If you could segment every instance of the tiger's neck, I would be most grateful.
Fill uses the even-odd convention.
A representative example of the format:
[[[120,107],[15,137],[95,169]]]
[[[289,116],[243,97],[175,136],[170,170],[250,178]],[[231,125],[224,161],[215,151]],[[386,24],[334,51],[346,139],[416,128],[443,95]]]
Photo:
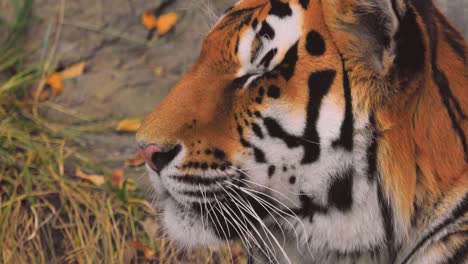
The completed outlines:
[[[464,91],[466,84],[466,51],[464,39],[448,22],[432,3],[418,0],[410,0],[407,13],[402,22],[410,23],[397,36],[400,40],[398,47],[399,54],[394,62],[400,70],[398,77],[400,94],[376,112],[377,125],[382,134],[379,143],[379,161],[382,180],[385,191],[394,205],[402,224],[410,229],[419,222],[412,218],[426,208],[433,208],[454,188],[466,188],[459,193],[466,192],[467,181],[466,176],[468,157],[467,141],[468,123],[468,94]],[[434,214],[427,218],[437,218]]]

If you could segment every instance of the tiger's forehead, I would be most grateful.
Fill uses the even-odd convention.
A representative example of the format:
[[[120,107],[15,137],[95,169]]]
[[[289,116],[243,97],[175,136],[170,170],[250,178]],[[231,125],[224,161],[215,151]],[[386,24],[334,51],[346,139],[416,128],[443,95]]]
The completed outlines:
[[[224,65],[231,64],[228,68],[239,77],[249,74],[254,74],[258,72],[271,70],[275,65],[280,62],[286,53],[298,40],[302,32],[303,16],[304,11],[300,6],[299,2],[295,1],[291,1],[287,2],[279,0],[246,0],[240,2],[227,11],[225,14],[215,26],[207,38],[206,41],[213,50],[214,46],[218,55],[211,57],[216,61],[218,65]],[[222,46],[227,47],[227,49],[218,49]]]
[[[270,6],[268,1],[241,1],[234,6],[228,9],[224,15],[220,19],[212,31],[212,34],[220,34],[224,33],[228,36],[232,36],[240,32],[252,23],[253,20],[264,20],[268,15],[269,6]]]
[[[299,4],[295,1],[275,0],[243,0],[228,9],[215,26],[213,31],[220,30],[227,30],[228,32],[241,31],[243,27],[250,24],[253,20],[262,21],[266,19],[270,15],[275,15],[281,18],[291,15],[291,11],[290,6],[293,4]]]

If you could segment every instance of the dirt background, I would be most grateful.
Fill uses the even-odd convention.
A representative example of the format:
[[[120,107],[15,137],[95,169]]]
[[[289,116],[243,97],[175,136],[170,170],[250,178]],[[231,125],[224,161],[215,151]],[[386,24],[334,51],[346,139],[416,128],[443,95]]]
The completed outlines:
[[[179,14],[179,20],[174,30],[164,37],[154,36],[151,40],[147,40],[148,31],[141,25],[140,16],[146,10],[158,8],[165,0],[33,0],[33,14],[37,19],[26,43],[36,59],[40,59],[44,41],[49,36],[48,41],[51,46],[56,32],[60,32],[51,67],[65,66],[82,61],[87,61],[86,73],[80,77],[65,81],[65,91],[52,101],[67,109],[70,113],[66,114],[53,110],[48,110],[45,114],[53,120],[69,124],[103,123],[130,117],[142,117],[156,106],[180,77],[186,72],[197,57],[202,40],[219,15],[228,7],[234,4],[235,0],[173,0],[165,12],[174,11]],[[130,134],[119,134],[109,129],[96,133],[85,133],[79,136],[81,151],[94,161],[112,168],[121,167],[124,160],[135,154],[134,137]],[[438,0],[440,5],[466,36],[468,32],[467,16],[468,12],[468,0]],[[11,6],[8,0],[0,0],[0,16],[4,17],[11,14]],[[127,173],[134,175],[143,175],[143,170],[128,170]],[[158,76],[154,71],[158,67],[162,67],[162,74]],[[137,177],[143,181],[145,177]]]

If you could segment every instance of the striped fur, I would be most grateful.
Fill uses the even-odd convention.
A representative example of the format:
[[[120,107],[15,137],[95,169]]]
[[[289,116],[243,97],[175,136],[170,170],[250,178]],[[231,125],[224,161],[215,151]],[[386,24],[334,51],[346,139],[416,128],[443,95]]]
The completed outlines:
[[[148,167],[151,181],[162,199],[156,204],[164,210],[163,221],[171,238],[181,246],[188,248],[222,242],[227,239],[241,239],[249,248],[251,263],[465,263],[467,259],[468,203],[468,101],[466,67],[466,46],[463,38],[430,0],[243,0],[227,11],[206,38],[199,58],[193,68],[174,88],[165,100],[144,121],[137,135],[138,141],[165,146],[177,146],[177,154],[158,174]]]

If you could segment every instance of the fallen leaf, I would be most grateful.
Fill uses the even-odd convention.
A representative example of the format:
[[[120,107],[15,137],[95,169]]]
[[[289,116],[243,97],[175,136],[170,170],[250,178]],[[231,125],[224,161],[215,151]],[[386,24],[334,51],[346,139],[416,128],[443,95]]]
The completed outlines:
[[[144,246],[141,242],[137,240],[133,240],[132,243],[132,247],[135,249],[140,249],[144,248]]]
[[[154,73],[157,77],[161,77],[163,75],[164,71],[163,67],[158,66],[158,67],[155,68],[153,72],[154,72]]]
[[[33,90],[32,95],[31,93],[32,98],[36,99],[36,97],[39,102],[43,102],[49,99],[50,99],[51,95],[50,89],[47,89],[45,88],[40,92],[40,94],[38,88],[37,90]]]
[[[121,132],[136,132],[140,126],[142,121],[141,118],[135,118],[131,119],[125,119],[119,122],[116,127],[116,131]]]
[[[124,171],[121,169],[116,169],[118,170],[114,170],[111,176],[111,183],[112,187],[116,188],[120,188],[122,187]]]
[[[149,260],[154,259],[155,256],[155,252],[147,247],[144,247],[143,251],[145,258]]]
[[[149,30],[155,29],[158,25],[158,20],[151,11],[146,11],[142,14],[141,19],[141,23]]]
[[[157,22],[157,28],[160,35],[163,35],[167,33],[173,28],[176,23],[178,19],[178,17],[177,13],[173,12],[165,14],[164,14],[158,17]]]
[[[52,96],[55,96],[62,92],[64,87],[62,80],[62,78],[60,74],[56,72],[54,72],[47,77],[46,82],[52,89]]]
[[[86,62],[82,61],[84,62],[80,62],[73,65],[60,72],[60,77],[61,75],[62,80],[73,78],[75,78],[82,75],[84,72],[86,66]]]
[[[93,184],[99,186],[105,183],[105,179],[104,176],[100,175],[97,175],[87,174],[81,171],[80,167],[77,167],[75,173],[76,177],[80,178],[82,180]]]
[[[149,248],[144,245],[144,244],[137,240],[133,240],[132,243],[132,247],[133,249],[142,250],[144,254],[145,258],[150,259],[154,259],[155,256],[155,252]]]
[[[125,160],[124,165],[128,167],[138,167],[144,165],[145,161],[143,157],[139,154],[136,154],[136,156],[132,158]]]

